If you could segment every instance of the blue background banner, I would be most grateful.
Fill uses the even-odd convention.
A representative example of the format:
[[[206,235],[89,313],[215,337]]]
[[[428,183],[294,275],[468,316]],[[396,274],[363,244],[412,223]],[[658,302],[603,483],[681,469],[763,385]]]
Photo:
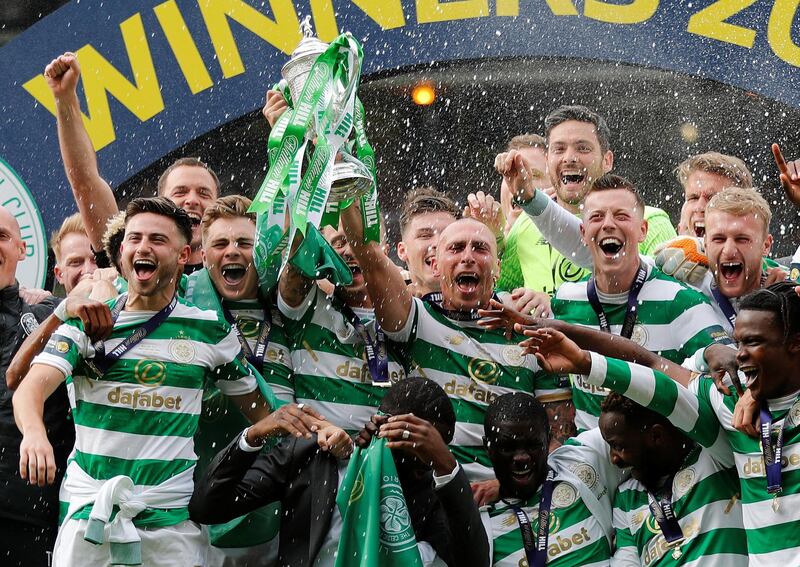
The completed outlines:
[[[1,102],[0,155],[30,188],[49,231],[74,207],[59,156],[53,100],[41,74],[46,64],[63,51],[77,51],[83,74],[80,96],[103,176],[115,186],[188,141],[261,106],[265,90],[279,78],[280,69],[299,40],[299,19],[310,13],[320,37],[327,41],[346,29],[364,44],[366,74],[434,61],[515,56],[558,56],[626,62],[713,79],[800,107],[800,33],[799,0],[709,0],[681,1],[637,0],[415,0],[146,0],[117,2],[86,0],[67,4],[14,39],[0,51]]]

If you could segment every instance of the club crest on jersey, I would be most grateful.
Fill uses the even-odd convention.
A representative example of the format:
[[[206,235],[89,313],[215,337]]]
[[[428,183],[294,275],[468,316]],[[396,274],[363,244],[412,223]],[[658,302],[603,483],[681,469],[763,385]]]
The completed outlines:
[[[561,482],[553,489],[552,502],[554,508],[566,508],[572,505],[576,501],[578,496],[576,488],[566,482]]]
[[[34,313],[24,313],[20,319],[20,324],[25,334],[26,335],[30,335],[38,326],[38,322],[33,314]]]
[[[455,334],[448,337],[447,340],[451,345],[457,346],[463,343],[464,339],[464,335]]]
[[[508,365],[518,367],[523,365],[525,360],[525,356],[522,348],[516,345],[509,345],[503,348],[502,353],[503,358]]]
[[[631,337],[631,340],[638,344],[638,345],[643,346],[647,343],[648,337],[647,331],[643,325],[639,324],[634,326]]]
[[[576,466],[572,469],[573,474],[590,489],[594,489],[598,480],[597,473],[591,465],[583,463]]]
[[[678,472],[675,476],[673,483],[673,498],[678,499],[687,493],[695,483],[697,478],[697,474],[693,468],[688,468]]]
[[[171,339],[168,346],[168,350],[172,358],[179,363],[191,363],[195,358],[196,354],[194,345],[188,339],[182,338]]]

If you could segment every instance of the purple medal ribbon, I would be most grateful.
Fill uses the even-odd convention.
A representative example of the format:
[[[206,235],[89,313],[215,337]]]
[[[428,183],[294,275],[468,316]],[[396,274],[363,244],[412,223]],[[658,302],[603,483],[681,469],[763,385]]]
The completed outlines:
[[[103,374],[118,360],[126,353],[137,345],[167,319],[177,305],[177,294],[167,305],[137,328],[132,334],[127,337],[109,352],[105,353],[105,345],[102,340],[94,344],[95,355],[91,362],[93,367],[99,374]],[[112,311],[112,319],[115,324],[127,301],[127,294],[123,294],[118,300]]]
[[[270,331],[272,326],[271,321],[271,315],[268,309],[264,309],[264,320],[260,323],[260,327],[259,335],[257,339],[255,353],[251,348],[247,340],[242,333],[235,318],[228,308],[222,305],[223,314],[226,320],[234,331],[237,338],[248,362],[252,365],[260,372],[263,370],[264,359]]]
[[[633,333],[635,323],[637,318],[638,296],[647,277],[647,270],[643,263],[641,263],[629,290],[626,311],[620,335],[625,338],[630,339]],[[596,288],[595,278],[591,277],[588,282],[587,289],[587,297],[592,307],[596,314],[601,331],[611,334],[611,329],[606,315],[600,302]]]
[[[364,342],[367,359],[368,368],[373,385],[387,387],[391,385],[388,369],[388,354],[385,334],[379,324],[377,319],[375,319],[375,338],[373,339],[365,325],[349,306],[341,302],[337,302],[340,310],[354,328],[356,332]]]
[[[549,468],[542,490],[539,509],[537,536],[535,540],[529,517],[519,505],[509,503],[504,501],[514,512],[517,517],[523,542],[525,553],[529,567],[544,567],[547,560],[547,548],[549,533],[549,527],[551,511],[552,495],[554,487],[555,471]]]
[[[729,299],[721,293],[716,285],[712,285],[711,290],[713,297],[732,327],[735,327],[735,325],[737,314]]]
[[[773,494],[777,496],[782,490],[782,450],[784,434],[784,427],[788,418],[788,414],[777,431],[777,436],[774,445],[772,440],[773,418],[766,402],[762,402],[760,412],[761,428],[760,433],[761,439],[762,453],[766,469],[767,487],[768,493]]]

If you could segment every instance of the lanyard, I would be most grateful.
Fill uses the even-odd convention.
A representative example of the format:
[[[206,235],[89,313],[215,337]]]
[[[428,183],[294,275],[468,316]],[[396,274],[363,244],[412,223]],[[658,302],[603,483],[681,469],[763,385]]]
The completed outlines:
[[[672,500],[672,487],[675,476],[673,473],[666,481],[660,498],[656,496],[648,490],[648,503],[650,511],[657,523],[667,543],[668,547],[672,549],[672,557],[677,560],[682,556],[681,545],[685,540],[685,538],[674,510],[674,504]],[[686,456],[680,468],[683,468],[688,461],[701,450],[696,444],[695,447]]]
[[[529,567],[544,567],[547,559],[547,548],[553,488],[554,488],[555,471],[549,468],[546,479],[543,485],[539,509],[538,528],[535,542],[529,517],[519,505],[509,503],[504,501],[514,512],[517,517],[523,542],[525,553]]]
[[[647,270],[641,262],[639,268],[629,290],[625,316],[620,336],[630,339],[632,335],[637,316],[636,312],[638,305],[638,296],[647,277]],[[594,275],[589,280],[587,288],[587,297],[597,317],[602,332],[611,333],[611,329],[607,317],[599,300]]]
[[[773,445],[773,418],[766,401],[762,401],[760,412],[761,427],[760,431],[762,454],[766,469],[767,491],[774,496],[773,505],[773,510],[778,511],[778,498],[782,490],[782,451],[784,439],[784,429],[790,415],[786,415],[777,431],[775,442]]]
[[[458,321],[476,321],[481,319],[477,309],[466,311],[458,311],[446,309],[442,305],[442,301],[443,297],[441,292],[431,292],[422,297],[422,300],[430,304],[435,310],[451,320]],[[499,297],[494,293],[492,298],[499,302]]]
[[[270,310],[264,309],[264,320],[260,322],[259,329],[259,333],[256,344],[255,353],[251,348],[249,343],[242,333],[236,319],[228,308],[223,303],[222,308],[224,317],[234,331],[247,360],[258,370],[262,371],[270,331],[272,326]]]
[[[388,355],[385,334],[378,322],[377,317],[375,320],[375,338],[373,339],[362,320],[358,317],[350,307],[342,302],[337,301],[339,309],[361,338],[364,343],[368,367],[373,386],[379,386],[386,387],[391,386],[388,370]]]
[[[118,360],[126,353],[137,345],[167,319],[177,305],[177,294],[167,305],[138,327],[127,337],[108,353],[105,352],[105,345],[102,340],[94,344],[95,354],[92,365],[99,374],[103,374]],[[118,300],[111,313],[114,324],[127,303],[127,294],[123,294]]]
[[[721,293],[716,285],[711,285],[711,292],[717,304],[732,327],[735,327],[737,314],[735,309],[729,299]]]

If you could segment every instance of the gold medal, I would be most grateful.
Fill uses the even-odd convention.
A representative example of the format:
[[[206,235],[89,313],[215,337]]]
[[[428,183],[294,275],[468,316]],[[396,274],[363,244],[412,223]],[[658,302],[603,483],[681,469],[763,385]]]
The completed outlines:
[[[776,493],[773,498],[772,506],[773,512],[777,513],[779,510],[779,495]]]
[[[678,546],[673,549],[672,554],[673,559],[678,560],[682,556],[682,552],[680,547]]]

